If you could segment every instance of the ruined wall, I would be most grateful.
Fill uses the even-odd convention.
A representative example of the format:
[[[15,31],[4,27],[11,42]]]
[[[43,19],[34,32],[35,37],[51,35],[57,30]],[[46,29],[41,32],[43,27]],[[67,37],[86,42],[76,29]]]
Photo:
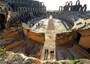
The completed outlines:
[[[67,1],[65,5],[66,6],[60,6],[59,9],[59,13],[69,11],[74,11],[81,12],[85,12],[87,9],[87,5],[85,3],[84,6],[81,5],[79,0],[77,0],[75,5],[74,6],[72,1]]]
[[[90,48],[90,29],[86,29],[88,30],[82,30],[78,32],[80,32],[82,36],[79,43],[82,47],[86,48]]]
[[[56,41],[56,44],[60,46],[66,46],[72,43],[73,39],[76,37],[77,33],[72,33],[74,32],[70,33],[72,32],[68,33],[63,33],[63,36],[62,34],[58,34],[60,35],[59,37],[57,33]]]
[[[24,28],[23,29],[25,36],[41,44],[44,44],[45,38],[45,34],[43,33],[36,33]]]
[[[18,33],[18,29],[14,28],[10,28],[5,30],[7,31],[5,32],[4,33],[3,31],[2,36],[4,39],[16,36],[18,36],[19,32]]]

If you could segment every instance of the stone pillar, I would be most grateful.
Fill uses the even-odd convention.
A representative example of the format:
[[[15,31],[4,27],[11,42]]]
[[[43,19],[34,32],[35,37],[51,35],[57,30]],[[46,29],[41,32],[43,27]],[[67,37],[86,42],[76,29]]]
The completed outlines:
[[[64,7],[64,11],[69,11],[69,2],[67,1]]]
[[[73,5],[72,7],[73,2],[71,1],[69,2],[70,8],[69,6],[69,11],[73,11]]]
[[[82,7],[82,5],[80,5],[80,1],[78,0],[76,2],[76,6],[75,4],[73,11],[79,11],[80,7]]]
[[[59,13],[63,11],[63,7],[61,5],[59,8]]]
[[[87,9],[87,5],[86,4],[82,7],[82,10],[84,13]]]

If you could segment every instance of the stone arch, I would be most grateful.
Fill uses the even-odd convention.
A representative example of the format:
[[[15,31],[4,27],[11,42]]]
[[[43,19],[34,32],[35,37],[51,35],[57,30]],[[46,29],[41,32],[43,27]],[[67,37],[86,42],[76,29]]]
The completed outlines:
[[[71,7],[69,7],[69,11],[71,11]]]
[[[68,2],[68,8],[69,6],[68,10],[71,11],[72,7],[72,1]]]
[[[80,5],[80,1],[78,0],[76,1],[76,5]]]
[[[65,5],[69,5],[69,4],[68,0]]]
[[[64,11],[69,11],[69,9],[70,5],[68,1],[67,1],[64,7]]]
[[[82,10],[84,13],[87,9],[87,5],[86,4],[82,7]]]
[[[24,13],[26,9],[25,8],[24,6],[23,9]]]
[[[28,6],[27,11],[30,11],[29,7]]]
[[[74,9],[73,2],[71,0],[69,3],[71,9],[68,10],[73,11],[74,11]]]
[[[69,5],[72,6],[73,4],[72,0],[71,2],[70,0]]]
[[[79,0],[77,0],[76,3],[76,5],[74,7],[74,11],[79,11],[79,9],[80,9],[82,5],[81,5]]]
[[[59,12],[63,11],[63,7],[61,6],[59,6]]]
[[[79,11],[82,11],[82,4],[79,9]]]
[[[42,6],[44,6],[44,4],[45,3],[41,2]]]
[[[9,11],[10,9],[10,7],[8,7],[4,9],[6,10],[4,11]]]
[[[28,12],[28,7],[26,7],[26,11]]]
[[[4,14],[0,14],[0,30],[6,29],[5,28],[5,15]]]
[[[24,13],[24,8],[22,6],[22,10]]]

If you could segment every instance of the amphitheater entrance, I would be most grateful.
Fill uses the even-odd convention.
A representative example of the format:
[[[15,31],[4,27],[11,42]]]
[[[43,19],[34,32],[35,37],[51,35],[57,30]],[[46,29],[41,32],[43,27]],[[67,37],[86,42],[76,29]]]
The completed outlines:
[[[5,28],[5,16],[2,14],[0,14],[0,30],[6,29]]]

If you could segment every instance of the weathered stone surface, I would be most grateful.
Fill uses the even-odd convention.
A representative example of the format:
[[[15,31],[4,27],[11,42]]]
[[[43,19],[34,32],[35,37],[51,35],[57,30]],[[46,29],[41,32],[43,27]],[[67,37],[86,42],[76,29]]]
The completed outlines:
[[[15,53],[7,51],[5,54],[0,57],[0,64],[34,64],[32,63],[36,64],[39,63],[35,60],[33,59],[35,58],[30,57],[26,57],[26,56],[20,53]]]
[[[41,62],[43,63],[39,63],[42,61],[40,60],[39,59],[32,57],[28,57],[21,53],[15,53],[8,51],[6,53],[1,56],[0,57],[0,64],[72,64],[75,62],[79,62],[81,64],[89,64],[90,62],[90,60],[86,59],[72,60],[62,60],[53,62],[51,61],[43,61]]]

